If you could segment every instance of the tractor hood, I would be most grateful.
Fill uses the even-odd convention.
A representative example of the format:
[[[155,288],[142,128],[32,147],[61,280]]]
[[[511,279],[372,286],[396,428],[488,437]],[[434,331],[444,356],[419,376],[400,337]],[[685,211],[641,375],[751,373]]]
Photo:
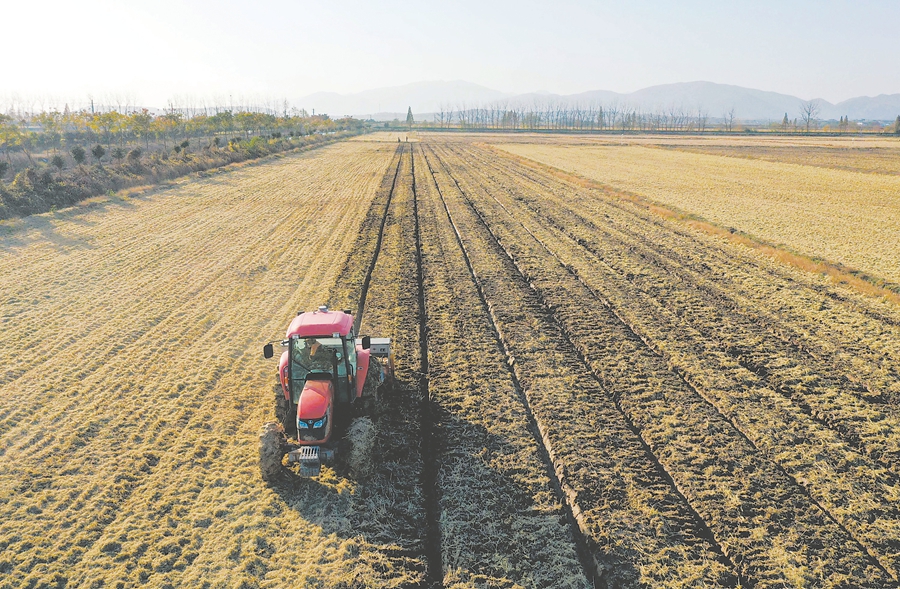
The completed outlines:
[[[317,419],[324,416],[333,398],[333,388],[331,380],[312,380],[306,382],[299,399],[297,417],[300,419]]]

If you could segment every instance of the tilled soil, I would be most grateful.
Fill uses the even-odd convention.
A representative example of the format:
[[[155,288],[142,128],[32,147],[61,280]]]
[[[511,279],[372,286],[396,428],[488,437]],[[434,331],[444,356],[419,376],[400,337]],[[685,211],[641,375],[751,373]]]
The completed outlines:
[[[610,190],[594,190],[478,144],[478,137],[431,135],[410,143],[348,142],[160,190],[137,200],[115,200],[30,218],[0,233],[0,355],[0,587],[40,586],[265,587],[896,587],[900,566],[900,311],[659,215]],[[376,429],[371,470],[360,478],[327,466],[317,479],[302,479],[287,468],[281,480],[267,486],[257,471],[256,431],[271,416],[275,365],[260,358],[261,343],[279,339],[293,313],[323,304],[362,311],[361,334],[392,337],[397,363],[396,378],[372,416]]]

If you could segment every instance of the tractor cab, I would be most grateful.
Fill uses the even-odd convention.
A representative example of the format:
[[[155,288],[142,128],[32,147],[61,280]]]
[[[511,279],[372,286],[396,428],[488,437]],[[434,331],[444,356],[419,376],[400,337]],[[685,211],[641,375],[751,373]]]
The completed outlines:
[[[351,332],[346,337],[322,336],[310,336],[302,337],[296,334],[289,339],[289,364],[288,368],[289,384],[294,403],[298,402],[297,398],[298,392],[302,390],[306,381],[334,381],[336,398],[340,402],[350,403],[355,396],[352,387],[357,361],[356,346]]]

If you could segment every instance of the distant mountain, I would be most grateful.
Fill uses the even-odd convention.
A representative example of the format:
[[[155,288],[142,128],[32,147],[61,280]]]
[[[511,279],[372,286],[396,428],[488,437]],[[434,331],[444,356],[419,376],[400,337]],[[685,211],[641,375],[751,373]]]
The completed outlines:
[[[720,118],[733,108],[736,118],[747,121],[781,120],[786,113],[790,119],[799,118],[802,99],[790,95],[704,81],[658,85],[627,93],[599,90],[569,95],[561,95],[542,92],[514,95],[464,81],[432,81],[378,89],[347,95],[321,92],[304,97],[297,102],[302,106],[335,117],[350,115],[378,120],[403,119],[409,106],[418,120],[430,119],[433,112],[492,105],[519,106],[527,108],[540,108],[558,104],[587,106],[591,104],[634,108],[649,112],[668,112],[674,109],[696,114],[700,108],[711,118]],[[853,120],[894,120],[900,113],[900,93],[873,97],[857,97],[834,104],[821,99],[819,118],[828,120],[846,116]]]
[[[895,119],[900,113],[900,94],[887,95],[883,94],[875,97],[856,97],[841,102],[833,107],[831,119],[843,115],[848,116],[852,119],[886,120]]]
[[[712,118],[721,118],[733,108],[737,118],[749,120],[781,119],[786,112],[792,118],[799,115],[800,99],[789,95],[709,82],[691,82],[655,86],[643,89],[627,95],[626,102],[639,105],[648,110],[664,110],[681,107],[688,109],[695,114],[701,108]]]

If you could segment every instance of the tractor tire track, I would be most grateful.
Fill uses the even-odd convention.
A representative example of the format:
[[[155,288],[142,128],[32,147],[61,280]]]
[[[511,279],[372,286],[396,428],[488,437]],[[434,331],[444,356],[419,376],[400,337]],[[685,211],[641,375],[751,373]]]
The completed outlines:
[[[419,359],[419,392],[425,403],[421,415],[422,453],[426,457],[423,472],[423,488],[426,510],[426,539],[425,548],[428,564],[428,575],[431,587],[438,588],[443,587],[444,570],[441,549],[442,541],[440,523],[440,496],[437,484],[437,477],[440,467],[434,432],[436,417],[429,390],[428,334],[425,283],[423,263],[418,191],[416,185],[415,159],[412,147],[409,151],[411,171],[411,184],[413,209],[416,269],[416,309],[418,321]]]
[[[386,203],[382,214],[374,251],[371,261],[367,269],[360,291],[354,325],[354,332],[359,333],[364,313],[366,300],[371,280],[381,249],[382,241],[390,207],[400,170],[403,152],[402,146],[398,146],[397,151],[397,163]],[[369,227],[363,226],[360,231],[360,242],[368,228]],[[351,266],[353,255],[346,265]],[[345,266],[345,272],[350,274],[350,269]]]

